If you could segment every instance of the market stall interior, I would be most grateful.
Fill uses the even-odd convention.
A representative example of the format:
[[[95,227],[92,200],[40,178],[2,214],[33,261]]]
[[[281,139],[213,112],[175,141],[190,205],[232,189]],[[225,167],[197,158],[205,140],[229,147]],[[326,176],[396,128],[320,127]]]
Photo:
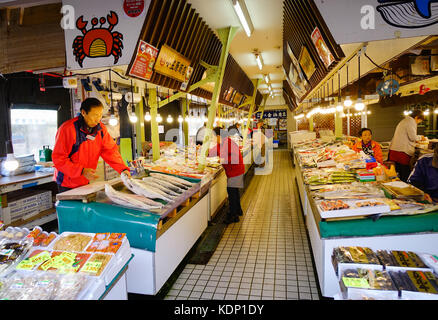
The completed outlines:
[[[345,0],[272,0],[190,0],[98,1],[86,2],[79,0],[48,1],[0,0],[0,147],[1,165],[0,298],[17,300],[40,299],[204,299],[223,300],[296,299],[300,300],[339,299],[437,299],[438,178],[438,41],[435,4],[423,7],[419,1],[398,1],[365,6]]]

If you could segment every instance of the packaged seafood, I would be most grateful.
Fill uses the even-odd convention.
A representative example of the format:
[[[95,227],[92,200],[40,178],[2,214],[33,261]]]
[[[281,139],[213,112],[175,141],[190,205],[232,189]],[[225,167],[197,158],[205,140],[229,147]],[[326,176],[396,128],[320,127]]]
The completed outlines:
[[[432,271],[422,260],[416,253],[409,251],[402,251],[394,250],[390,251],[382,250],[378,250],[377,255],[383,266],[384,265],[386,270],[399,271],[409,270],[424,271]]]
[[[415,271],[407,270],[409,271],[390,271],[389,273],[400,293],[401,299],[406,300],[438,300],[438,280],[435,275],[431,272],[427,272]]]
[[[367,299],[384,300],[393,300],[398,299],[399,294],[397,288],[394,284],[389,274],[385,271],[361,268],[347,269],[342,272],[341,277],[340,284],[344,299],[359,300]]]
[[[62,235],[54,244],[53,249],[59,251],[82,252],[89,243],[92,238],[91,236],[78,233],[74,233],[72,234]]]
[[[80,271],[81,273],[85,273],[92,276],[100,276],[104,271],[106,267],[112,258],[112,255],[100,253],[94,253],[88,260],[86,264],[82,267]]]
[[[437,274],[438,274],[438,255],[429,254],[425,253],[419,253],[418,255],[423,262]]]
[[[335,269],[335,273],[339,276],[345,269],[358,268],[364,268],[383,271],[383,267],[374,251],[369,248],[365,247],[360,247],[354,246],[352,247],[337,247],[333,249],[332,259],[332,263]]]
[[[387,204],[383,202],[370,199],[366,200],[341,200],[327,200],[317,201],[317,205],[321,218],[325,219],[332,218],[337,218],[372,215],[390,212],[390,208]]]

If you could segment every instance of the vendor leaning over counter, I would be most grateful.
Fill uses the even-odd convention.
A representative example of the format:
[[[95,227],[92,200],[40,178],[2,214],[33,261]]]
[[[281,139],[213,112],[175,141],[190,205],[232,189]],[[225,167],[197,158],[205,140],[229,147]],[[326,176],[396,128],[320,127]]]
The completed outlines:
[[[389,153],[388,160],[395,162],[396,171],[399,175],[400,180],[406,182],[411,170],[410,163],[412,157],[415,153],[415,145],[417,141],[424,140],[424,136],[417,136],[417,126],[425,119],[422,111],[416,108],[413,113],[401,121],[397,126],[393,138],[389,147]]]
[[[438,202],[438,144],[434,150],[434,154],[428,154],[421,157],[417,162],[411,174],[408,179],[408,183],[412,184],[426,193],[426,200]]]
[[[358,152],[362,151],[367,155],[374,157],[375,160],[379,163],[383,163],[383,159],[382,152],[380,145],[378,142],[372,140],[372,133],[371,129],[367,128],[362,128],[359,132],[359,134],[360,140],[355,143],[351,148],[355,151]]]
[[[91,181],[97,179],[96,170],[99,158],[100,157],[120,174],[124,172],[130,177],[130,170],[125,164],[118,150],[118,146],[108,132],[106,127],[101,121],[104,108],[101,102],[95,98],[88,98],[82,102],[80,110],[81,114],[77,117],[63,123],[57,131],[52,158],[55,168],[54,179],[58,185],[59,193],[88,184]]]

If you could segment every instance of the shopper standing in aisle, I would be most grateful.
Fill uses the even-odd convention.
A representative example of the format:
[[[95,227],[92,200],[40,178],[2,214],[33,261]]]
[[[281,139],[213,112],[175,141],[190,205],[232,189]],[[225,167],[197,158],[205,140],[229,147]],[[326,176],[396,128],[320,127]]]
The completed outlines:
[[[417,141],[424,140],[424,136],[417,136],[417,126],[425,119],[422,111],[417,109],[413,111],[413,113],[405,118],[397,125],[394,136],[390,144],[388,160],[395,162],[396,171],[399,175],[400,180],[406,182],[409,176],[411,169],[410,162],[415,153],[415,145]]]
[[[244,178],[245,168],[239,146],[228,137],[228,130],[217,127],[213,129],[216,136],[216,146],[209,150],[209,156],[220,156],[222,166],[224,167],[227,178],[227,188],[229,207],[225,221],[226,224],[237,222],[239,222],[239,216],[244,215],[241,206],[239,189],[244,188]]]
[[[97,98],[88,98],[82,102],[80,110],[81,114],[77,117],[63,123],[58,130],[56,136],[54,149],[52,155],[52,159],[55,167],[54,178],[58,185],[59,193],[88,184],[91,181],[97,179],[96,170],[99,158],[100,157],[120,174],[124,172],[130,177],[130,170],[125,164],[118,150],[118,146],[108,132],[106,127],[101,121],[104,109],[102,104]]]
[[[257,128],[254,130],[252,135],[254,150],[254,158],[255,166],[263,168],[265,165],[265,161],[266,139],[264,125],[263,120],[260,120],[257,124]]]
[[[242,139],[243,139],[243,137],[241,131],[240,132],[241,125],[238,121],[231,126],[229,127],[228,131],[230,136],[237,135]]]

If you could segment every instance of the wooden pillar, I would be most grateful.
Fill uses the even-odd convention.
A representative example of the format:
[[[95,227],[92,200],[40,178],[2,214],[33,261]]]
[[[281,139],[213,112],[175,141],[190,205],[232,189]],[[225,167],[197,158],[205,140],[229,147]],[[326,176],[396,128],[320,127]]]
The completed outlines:
[[[158,129],[158,124],[156,120],[158,112],[157,97],[157,93],[155,88],[153,89],[149,89],[149,100],[151,119],[151,137],[152,143],[153,157],[153,161],[159,160],[160,156],[160,145]]]

